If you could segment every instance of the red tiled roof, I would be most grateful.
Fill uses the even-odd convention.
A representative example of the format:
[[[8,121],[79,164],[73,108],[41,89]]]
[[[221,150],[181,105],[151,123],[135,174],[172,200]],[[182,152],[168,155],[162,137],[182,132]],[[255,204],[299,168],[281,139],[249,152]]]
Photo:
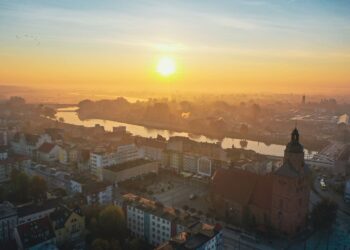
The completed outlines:
[[[51,151],[55,146],[55,144],[44,142],[46,143],[44,143],[39,147],[38,151],[43,153],[47,153],[51,152]]]
[[[259,176],[258,180],[257,180],[253,194],[249,203],[261,208],[268,210],[271,209],[272,201],[272,194],[273,178],[270,174],[265,176]]]
[[[257,180],[258,176],[250,172],[234,169],[227,170],[223,169],[218,169],[215,173],[213,177],[213,181],[212,190],[215,195],[219,195],[226,199],[230,200],[242,205],[247,205],[254,190],[255,184]]]
[[[233,201],[243,206],[245,206],[249,204],[253,204],[261,208],[267,209],[271,207],[272,185],[272,176],[266,176],[258,175],[254,173],[247,171],[236,169],[224,170],[226,169],[218,169],[213,176],[212,191],[215,195],[219,195],[226,199]]]

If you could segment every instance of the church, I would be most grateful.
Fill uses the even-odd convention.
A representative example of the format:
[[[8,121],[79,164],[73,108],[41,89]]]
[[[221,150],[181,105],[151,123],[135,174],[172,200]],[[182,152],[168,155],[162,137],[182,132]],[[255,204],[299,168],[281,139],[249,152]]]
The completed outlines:
[[[215,173],[212,179],[211,192],[211,198],[215,209],[219,215],[234,223],[246,223],[248,218],[249,223],[259,230],[266,230],[270,228],[285,235],[292,236],[303,230],[306,226],[308,211],[310,189],[309,180],[310,172],[304,161],[304,149],[299,140],[299,133],[297,129],[294,129],[291,135],[291,140],[287,145],[284,154],[283,162],[279,168],[266,175],[261,175],[238,169],[218,169]]]

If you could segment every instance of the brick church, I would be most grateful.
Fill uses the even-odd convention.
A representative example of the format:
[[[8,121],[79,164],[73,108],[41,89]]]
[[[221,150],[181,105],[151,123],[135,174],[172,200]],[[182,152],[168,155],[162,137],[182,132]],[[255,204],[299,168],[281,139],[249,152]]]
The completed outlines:
[[[216,211],[222,216],[240,223],[248,216],[254,222],[254,226],[259,229],[264,230],[268,227],[286,235],[294,235],[305,228],[307,219],[310,189],[309,182],[309,171],[304,161],[304,150],[299,141],[299,133],[297,129],[294,129],[291,135],[291,140],[287,145],[285,151],[282,165],[277,169],[266,175],[260,175],[247,171],[233,168],[228,170],[224,169],[218,169],[213,176],[211,190],[211,197]]]

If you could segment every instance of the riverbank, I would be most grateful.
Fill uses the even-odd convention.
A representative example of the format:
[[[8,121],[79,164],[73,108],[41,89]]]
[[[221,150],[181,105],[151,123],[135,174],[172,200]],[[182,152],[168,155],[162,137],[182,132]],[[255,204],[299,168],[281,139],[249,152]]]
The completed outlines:
[[[162,123],[158,122],[154,122],[143,120],[142,121],[133,119],[109,117],[104,116],[95,114],[93,115],[82,114],[77,109],[77,114],[81,120],[97,120],[95,119],[105,120],[142,126],[151,130],[153,129],[160,130],[167,130],[181,133],[185,132],[191,134],[191,137],[195,138],[196,136],[200,137],[202,135],[207,137],[213,140],[221,141],[225,138],[234,138],[240,140],[256,141],[263,143],[268,146],[273,144],[284,145],[289,141],[289,134],[277,136],[273,134],[264,135],[260,133],[248,133],[244,136],[240,133],[236,131],[220,131],[222,130],[214,131],[210,131],[206,129],[193,129],[187,125],[177,124]],[[304,144],[309,151],[320,151],[328,142],[319,142],[315,143],[304,141]]]
[[[196,142],[215,143],[219,143],[223,149],[235,147],[247,150],[252,150],[259,154],[277,157],[282,157],[284,154],[285,144],[271,144],[259,141],[249,140],[247,139],[243,140],[239,138],[229,137],[225,137],[222,139],[212,139],[216,137],[209,137],[195,133],[190,133],[177,130],[178,131],[164,129],[152,128],[136,124],[102,119],[83,119],[78,116],[77,112],[69,112],[68,113],[66,109],[57,111],[56,118],[62,117],[65,123],[80,126],[89,127],[93,127],[97,124],[104,127],[106,131],[112,131],[114,127],[121,126],[125,126],[127,130],[134,135],[148,138],[150,137],[154,138],[160,135],[167,139],[173,136],[179,136],[186,137]],[[318,152],[311,152],[312,155]],[[72,107],[68,108],[72,110]]]

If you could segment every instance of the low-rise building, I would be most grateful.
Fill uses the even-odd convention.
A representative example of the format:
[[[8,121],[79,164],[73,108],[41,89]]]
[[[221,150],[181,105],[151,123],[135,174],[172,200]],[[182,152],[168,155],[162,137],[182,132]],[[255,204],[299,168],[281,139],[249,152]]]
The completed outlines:
[[[17,225],[17,213],[16,209],[14,205],[8,202],[2,202],[4,203],[0,203],[0,242],[5,242],[14,238],[14,230]]]
[[[198,162],[198,166],[197,173],[204,176],[210,177],[212,174],[212,164],[211,160],[207,157],[202,157],[204,156],[200,157],[199,156]]]
[[[113,197],[113,184],[108,181],[97,181],[91,178],[93,176],[84,175],[80,176],[73,176],[70,180],[70,193],[81,193],[86,199],[87,204],[91,205],[92,204],[98,204],[103,205],[112,203]]]
[[[68,242],[74,242],[79,241],[83,238],[85,231],[85,219],[81,212],[80,208],[75,208],[77,209],[72,210],[64,206],[60,205],[48,216],[52,224],[55,234],[58,246]]]
[[[140,197],[133,194],[126,194],[122,196],[122,201],[117,203],[122,205],[126,215],[127,227],[134,236],[146,240],[150,245],[158,246],[172,237],[188,228],[199,221],[197,218],[192,217],[188,214],[179,210],[170,207],[166,207],[161,203]]]
[[[33,221],[46,217],[56,209],[60,202],[60,199],[50,199],[40,203],[35,203],[33,202],[17,206],[18,221],[18,225],[24,224]]]
[[[20,170],[24,169],[28,166],[30,165],[31,160],[27,157],[26,156],[14,155],[9,154],[7,146],[0,146],[0,183],[5,182],[10,180],[11,173],[13,169],[17,169]]]
[[[146,159],[162,162],[164,161],[164,151],[166,147],[166,143],[163,141],[158,140],[150,138],[138,138],[137,141],[137,145],[140,151],[140,156]]]
[[[37,150],[42,144],[46,142],[51,143],[52,141],[51,137],[47,134],[43,134],[39,135],[23,133],[18,133],[13,136],[11,143],[12,150],[17,154],[24,155],[31,157],[36,157],[37,151]]]
[[[42,218],[22,224],[18,225],[15,230],[15,237],[18,249],[21,250],[38,250],[42,249],[49,250],[54,250],[58,249],[56,245],[56,239],[54,231],[48,217]]]
[[[58,159],[61,164],[69,164],[76,163],[78,162],[79,154],[79,150],[75,147],[77,146],[69,144],[65,144],[61,146],[60,146]]]
[[[141,158],[139,151],[133,140],[129,138],[125,138],[113,144],[110,148],[106,148],[98,149],[90,153],[90,165],[91,173],[97,177],[102,180],[102,169],[106,167],[111,166],[125,162],[135,160]]]
[[[189,228],[189,230],[180,233],[173,237],[168,241],[164,243],[156,249],[159,250],[177,250],[181,249],[186,250],[216,250],[223,249],[222,236],[222,230],[220,225],[214,225],[206,224],[198,222],[198,223]]]
[[[188,153],[184,153],[183,156],[183,171],[184,171],[196,174],[197,173],[198,165],[198,156],[194,154]]]
[[[344,198],[345,202],[350,203],[350,179],[345,183]]]
[[[59,156],[60,147],[58,145],[51,143],[44,142],[38,149],[37,152],[37,159],[42,160],[40,161],[50,162],[57,161]]]
[[[103,169],[102,172],[103,176],[103,180],[106,180],[114,183],[118,183],[127,180],[140,176],[150,173],[158,173],[158,171],[160,164],[159,162],[147,160],[145,159],[138,159],[136,160],[130,161],[119,164],[109,167]]]
[[[182,171],[182,166],[183,160],[182,153],[181,153],[177,151],[168,150],[167,152],[168,156],[168,161],[169,159],[168,165],[171,171],[178,173]]]
[[[91,182],[87,184],[83,187],[83,193],[86,198],[86,200],[88,205],[97,204],[102,205],[111,204],[113,201],[113,186],[110,182],[104,181],[100,181],[98,182]]]

